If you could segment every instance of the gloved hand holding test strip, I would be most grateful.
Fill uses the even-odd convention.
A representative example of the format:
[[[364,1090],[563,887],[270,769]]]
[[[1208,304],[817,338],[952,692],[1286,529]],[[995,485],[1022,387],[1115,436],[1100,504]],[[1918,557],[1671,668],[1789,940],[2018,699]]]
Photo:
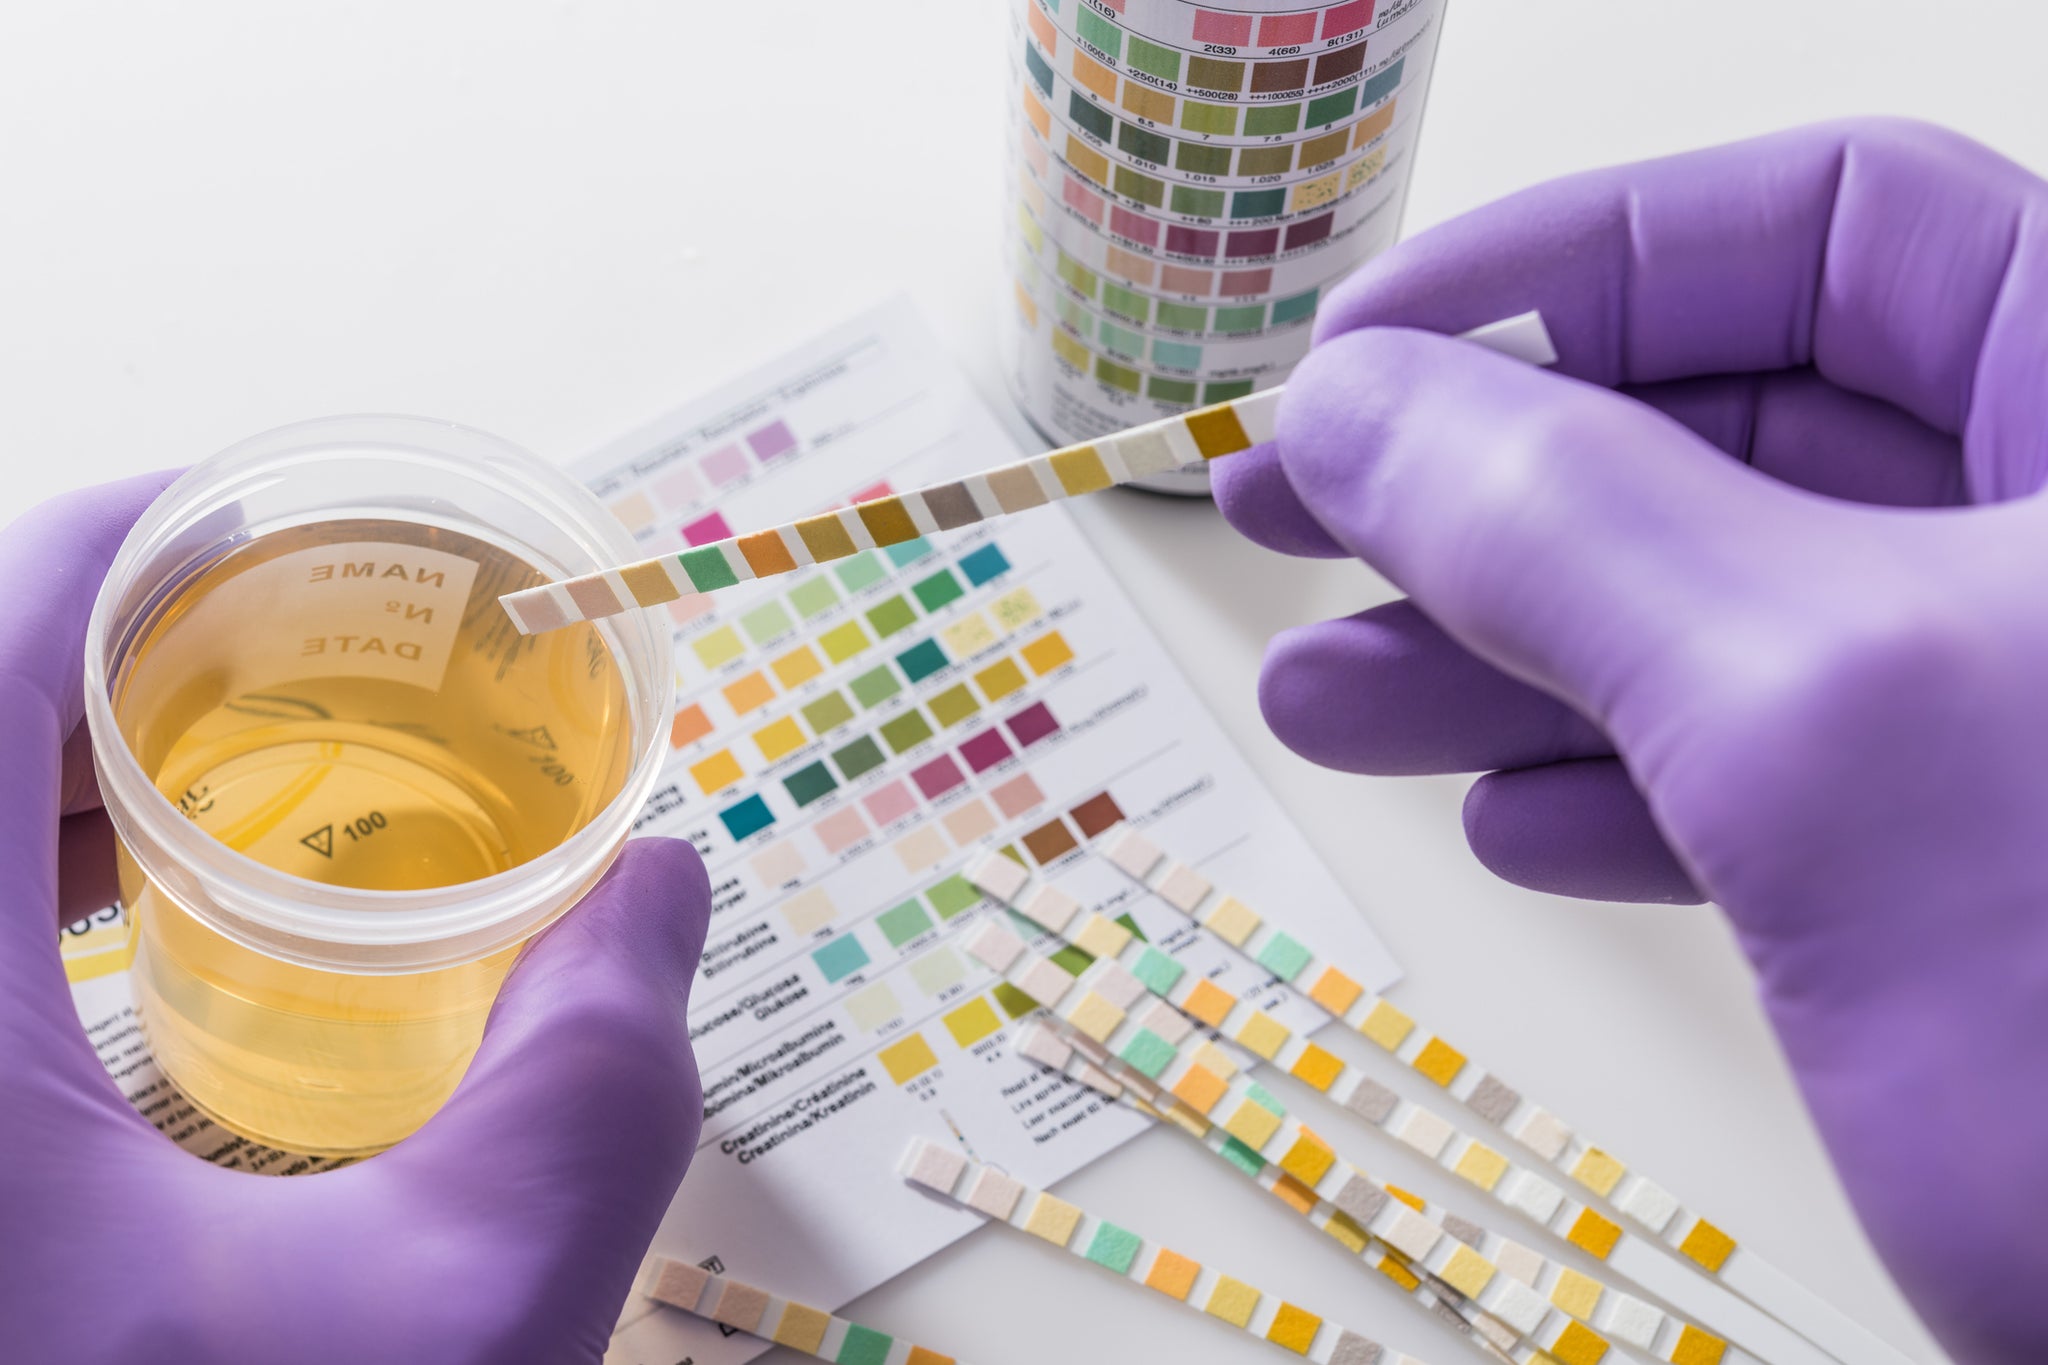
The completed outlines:
[[[1282,388],[1277,386],[1236,400],[1204,407],[1085,443],[1063,448],[972,477],[867,501],[777,527],[505,595],[498,599],[522,634],[533,634],[715,590],[978,522],[1234,454],[1271,439]],[[1553,365],[1558,357],[1540,314],[1529,312],[1466,332],[1461,338],[1534,365]]]

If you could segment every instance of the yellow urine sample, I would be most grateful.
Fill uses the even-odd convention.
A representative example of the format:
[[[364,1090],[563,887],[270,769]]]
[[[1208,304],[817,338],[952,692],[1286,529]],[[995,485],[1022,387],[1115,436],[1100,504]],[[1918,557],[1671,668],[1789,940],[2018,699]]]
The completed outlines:
[[[500,594],[545,581],[530,564],[474,536],[402,522],[323,522],[252,539],[193,575],[141,628],[113,682],[115,716],[131,751],[162,794],[223,847],[309,883],[402,893],[498,875],[546,854],[606,807],[631,770],[629,703],[619,669],[600,635],[587,624],[522,638],[495,602]],[[124,847],[120,852],[121,896],[139,920],[135,981],[139,1015],[158,1063],[195,1105],[229,1129],[270,1145],[317,1154],[366,1153],[388,1145],[431,1116],[462,1076],[516,947],[456,967],[383,975],[317,969],[283,960],[225,937],[148,880]]]

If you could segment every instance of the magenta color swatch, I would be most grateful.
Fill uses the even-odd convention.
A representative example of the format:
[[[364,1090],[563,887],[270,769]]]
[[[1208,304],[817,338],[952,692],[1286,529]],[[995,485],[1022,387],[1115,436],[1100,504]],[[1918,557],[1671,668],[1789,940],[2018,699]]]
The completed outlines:
[[[690,546],[700,546],[730,538],[732,534],[729,525],[719,511],[714,511],[681,527],[681,534]]]
[[[797,439],[785,422],[778,420],[747,435],[745,439],[757,459],[764,462],[796,448]]]
[[[960,755],[976,773],[981,773],[1013,756],[1013,751],[1003,738],[1000,732],[991,728],[964,742],[959,749]]]
[[[994,789],[990,794],[992,800],[1006,818],[1013,819],[1044,802],[1044,794],[1030,774],[1026,771],[1014,777]]]
[[[965,782],[966,778],[950,755],[942,755],[910,772],[910,777],[928,800],[934,799]]]
[[[655,492],[664,505],[673,508],[686,507],[698,501],[705,492],[704,484],[694,469],[688,465],[681,465],[659,478],[655,484]]]
[[[1114,206],[1111,210],[1110,227],[1113,232],[1145,245],[1156,247],[1159,240],[1161,223],[1120,206]]]
[[[1335,211],[1313,219],[1299,221],[1288,226],[1286,230],[1286,249],[1292,250],[1320,243],[1330,237],[1333,229]]]
[[[1351,0],[1351,2],[1335,6],[1325,12],[1321,36],[1326,39],[1344,36],[1364,28],[1372,22],[1375,0]]]
[[[1207,258],[1214,258],[1222,235],[1215,231],[1194,228],[1182,225],[1173,225],[1168,228],[1165,249],[1170,252]]]
[[[1226,255],[1229,259],[1242,259],[1273,254],[1278,250],[1280,235],[1279,227],[1234,231],[1229,234]]]
[[[1213,276],[1211,271],[1174,265],[1167,265],[1162,268],[1160,282],[1162,288],[1168,291],[1201,296],[1210,292]]]
[[[1197,9],[1193,22],[1193,38],[1198,42],[1237,45],[1249,44],[1251,36],[1253,18],[1249,15],[1234,15]]]
[[[1047,737],[1058,733],[1061,727],[1044,702],[1039,702],[1010,717],[1005,723],[1020,746],[1027,747]]]
[[[847,806],[822,820],[813,828],[815,833],[829,854],[836,855],[868,834],[868,827],[857,809]]]
[[[1308,43],[1314,40],[1318,16],[1315,12],[1298,14],[1263,16],[1260,21],[1258,42],[1262,46],[1284,46]]]
[[[1105,205],[1102,197],[1089,190],[1077,180],[1069,177],[1064,180],[1063,199],[1067,205],[1098,225],[1103,222]]]
[[[727,445],[704,457],[701,463],[702,470],[716,485],[723,486],[731,483],[747,474],[747,463],[744,454],[737,445]]]
[[[1273,272],[1269,266],[1251,269],[1222,271],[1218,292],[1226,296],[1239,297],[1267,292],[1271,287]]]
[[[861,804],[877,827],[885,827],[912,811],[916,804],[915,798],[901,781],[896,781],[862,798]]]

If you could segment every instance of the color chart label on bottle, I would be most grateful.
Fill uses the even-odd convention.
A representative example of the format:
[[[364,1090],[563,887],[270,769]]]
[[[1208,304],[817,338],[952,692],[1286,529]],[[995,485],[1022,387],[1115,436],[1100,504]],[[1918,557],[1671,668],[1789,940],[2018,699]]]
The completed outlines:
[[[1444,0],[1359,0],[1313,8],[1278,5],[1204,6],[1181,0],[1016,0],[1012,11],[1015,325],[1005,333],[1010,386],[1034,424],[1054,442],[1068,443],[1280,382],[1307,349],[1314,306],[1351,268],[1391,243],[1398,228]]]

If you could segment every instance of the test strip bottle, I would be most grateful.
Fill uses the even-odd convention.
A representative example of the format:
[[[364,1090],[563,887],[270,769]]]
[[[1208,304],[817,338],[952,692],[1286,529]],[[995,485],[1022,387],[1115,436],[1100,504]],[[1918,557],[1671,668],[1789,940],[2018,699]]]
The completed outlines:
[[[97,601],[86,648],[87,710],[100,786],[117,835],[121,900],[137,922],[133,983],[144,1035],[164,1072],[195,1106],[228,1129],[277,1148],[326,1155],[363,1155],[397,1142],[436,1110],[463,1074],[497,989],[521,943],[571,906],[612,862],[656,776],[674,691],[670,641],[644,613],[524,638],[496,604],[500,593],[629,558],[632,539],[582,487],[537,459],[480,432],[415,418],[363,417],[312,422],[260,435],[190,470],[153,504],[126,539]]]
[[[1010,260],[1007,378],[1026,417],[1053,445],[1070,444],[1281,383],[1308,348],[1315,308],[1343,275],[1396,241],[1446,0],[1229,0],[1011,0]],[[1143,486],[1187,494],[1207,491],[1204,471],[1160,475]]]

